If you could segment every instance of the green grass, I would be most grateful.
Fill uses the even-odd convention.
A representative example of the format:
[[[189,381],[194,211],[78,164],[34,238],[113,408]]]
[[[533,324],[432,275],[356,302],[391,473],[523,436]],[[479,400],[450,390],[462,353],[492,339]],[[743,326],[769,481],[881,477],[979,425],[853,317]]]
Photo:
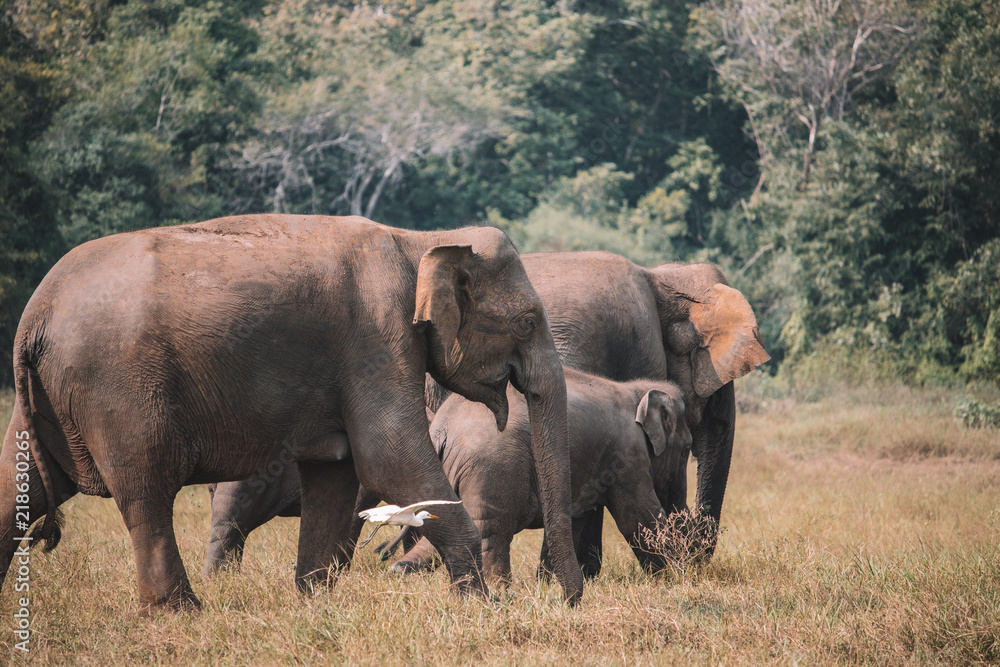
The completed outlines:
[[[1000,445],[996,431],[962,429],[951,416],[953,396],[892,386],[830,393],[811,403],[786,397],[761,403],[754,414],[741,414],[719,548],[713,562],[699,573],[655,578],[642,573],[610,522],[606,527],[606,567],[576,610],[561,605],[557,587],[536,584],[533,575],[541,535],[531,530],[516,538],[513,559],[515,583],[496,605],[452,595],[443,572],[400,579],[389,574],[367,549],[332,590],[306,599],[292,585],[297,519],[279,519],[250,536],[243,571],[205,580],[199,575],[209,533],[208,495],[202,488],[186,488],[177,499],[175,519],[181,551],[205,609],[200,613],[138,615],[131,547],[113,501],[78,496],[67,504],[63,542],[53,553],[32,552],[32,660],[45,663],[104,664],[123,662],[257,664],[392,664],[537,663],[736,664],[913,663],[962,664],[1000,661],[1000,508]],[[11,655],[14,594],[9,582],[0,595],[0,653]],[[0,394],[0,409],[9,409],[9,396]]]

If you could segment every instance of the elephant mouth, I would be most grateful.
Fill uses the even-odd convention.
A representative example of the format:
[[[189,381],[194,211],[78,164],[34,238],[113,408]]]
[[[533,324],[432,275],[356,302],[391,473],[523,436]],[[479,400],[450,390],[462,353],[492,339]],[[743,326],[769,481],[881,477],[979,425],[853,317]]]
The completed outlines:
[[[501,392],[506,393],[506,387],[508,382],[512,380],[512,370],[510,366],[506,366],[500,373],[489,379],[485,379],[478,382],[481,386],[485,387],[492,392]]]
[[[498,431],[502,432],[506,426],[508,415],[508,404],[506,395],[508,383],[511,379],[511,370],[508,365],[500,375],[491,380],[479,381],[479,385],[486,389],[484,403],[494,414]]]

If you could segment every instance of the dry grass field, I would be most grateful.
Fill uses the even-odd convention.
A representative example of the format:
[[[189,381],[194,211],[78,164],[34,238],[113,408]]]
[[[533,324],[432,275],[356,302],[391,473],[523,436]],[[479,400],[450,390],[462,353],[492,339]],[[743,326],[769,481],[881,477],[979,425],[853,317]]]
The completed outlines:
[[[53,664],[295,664],[627,663],[632,664],[964,664],[1000,661],[1000,432],[962,429],[952,418],[953,394],[889,386],[848,390],[825,390],[807,402],[793,395],[753,402],[751,413],[741,414],[719,548],[715,559],[703,570],[653,578],[641,572],[609,521],[605,569],[576,610],[561,605],[557,587],[535,584],[533,571],[541,536],[537,530],[522,534],[514,544],[515,585],[495,604],[451,595],[444,574],[396,578],[366,550],[332,590],[307,599],[295,593],[292,580],[297,520],[279,519],[250,537],[243,570],[206,581],[200,574],[209,528],[208,495],[202,487],[186,488],[177,500],[175,519],[181,551],[205,609],[200,613],[138,615],[131,548],[113,501],[77,496],[65,506],[66,526],[60,547],[48,555],[38,550],[31,555],[31,662]],[[12,616],[16,597],[9,581],[0,595],[0,643],[4,658],[15,655]],[[0,423],[6,425],[12,395],[0,394]]]

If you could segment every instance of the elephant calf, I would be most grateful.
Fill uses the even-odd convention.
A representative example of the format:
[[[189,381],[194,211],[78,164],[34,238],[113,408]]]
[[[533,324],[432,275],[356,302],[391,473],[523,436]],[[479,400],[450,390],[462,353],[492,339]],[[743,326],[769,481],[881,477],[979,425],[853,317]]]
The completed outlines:
[[[679,498],[686,496],[686,465],[691,443],[681,390],[673,382],[656,380],[613,381],[565,368],[574,519],[598,506],[606,506],[643,566],[655,570],[664,565],[642,540],[642,527],[653,528],[657,519],[666,515],[653,486],[652,457],[664,457],[660,468],[674,471],[673,484],[682,487]],[[431,426],[431,435],[449,479],[481,533],[484,570],[489,578],[505,582],[510,578],[510,545],[514,535],[524,529],[543,527],[540,494],[530,446],[531,426],[524,397],[508,388],[509,418],[506,430],[500,433],[488,408],[457,395],[450,396],[439,409]],[[393,567],[397,572],[427,569],[434,563],[434,549],[424,537]],[[575,537],[581,524],[573,520]]]

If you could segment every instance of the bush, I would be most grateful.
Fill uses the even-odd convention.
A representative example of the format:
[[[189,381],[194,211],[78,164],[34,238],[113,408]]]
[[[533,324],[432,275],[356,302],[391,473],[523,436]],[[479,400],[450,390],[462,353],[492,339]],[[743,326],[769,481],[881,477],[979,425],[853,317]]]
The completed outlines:
[[[967,428],[1000,428],[1000,403],[991,404],[974,398],[967,397],[958,401],[953,412],[956,419]]]
[[[685,577],[689,571],[709,562],[714,552],[720,532],[718,522],[711,516],[697,512],[685,511],[672,514],[665,519],[661,518],[656,524],[654,528],[640,527],[640,537],[644,551],[662,558],[667,566],[677,572],[681,577]]]

